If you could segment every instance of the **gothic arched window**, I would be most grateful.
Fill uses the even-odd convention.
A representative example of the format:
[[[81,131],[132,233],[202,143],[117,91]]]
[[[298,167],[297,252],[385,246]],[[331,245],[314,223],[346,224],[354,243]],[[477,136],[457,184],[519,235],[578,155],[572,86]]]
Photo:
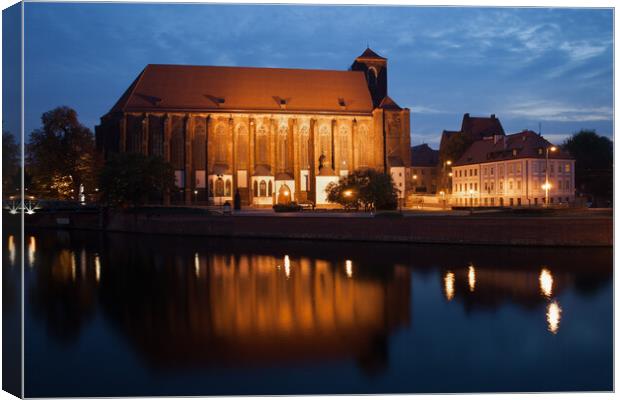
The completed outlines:
[[[236,151],[236,160],[238,169],[247,169],[248,147],[248,131],[245,125],[240,125],[237,130]]]
[[[184,120],[182,117],[174,116],[172,117],[171,126],[170,161],[174,168],[178,170],[184,169],[185,154],[184,131]]]
[[[194,139],[192,145],[193,155],[192,160],[195,170],[204,170],[206,163],[206,122],[205,118],[197,118],[193,121],[195,121],[194,135]]]
[[[215,142],[216,140],[215,147],[215,158],[216,162],[221,163],[226,163],[227,159],[226,154],[226,129],[224,125],[221,124],[216,127]]]
[[[268,164],[268,140],[267,133],[264,127],[262,125],[257,132],[256,137],[257,144],[256,147],[256,164]]]
[[[263,180],[261,180],[260,183],[260,197],[266,197],[267,193],[266,186],[266,182]]]
[[[369,141],[370,139],[366,125],[361,125],[359,128],[358,137],[357,137],[359,153],[359,161],[360,167],[369,167],[369,155],[370,145]]]
[[[327,126],[322,126],[319,135],[319,141],[320,151],[321,155],[328,157],[330,153],[329,151],[330,149],[330,138],[329,131]]]
[[[230,179],[227,179],[225,185],[225,196],[231,196],[232,190],[232,184]]]
[[[300,131],[300,159],[301,169],[305,169],[309,168],[309,160],[311,159],[309,155],[309,141],[308,126],[303,126]]]
[[[253,186],[254,197],[259,197],[258,185],[257,181],[254,181]]]
[[[271,179],[268,184],[268,196],[272,196],[273,192],[273,185]]]
[[[287,128],[284,126],[280,128],[278,135],[278,148],[277,163],[278,169],[283,170],[287,167]]]
[[[340,163],[342,167],[346,168],[349,163],[349,129],[345,126],[341,126],[339,134],[339,153]]]

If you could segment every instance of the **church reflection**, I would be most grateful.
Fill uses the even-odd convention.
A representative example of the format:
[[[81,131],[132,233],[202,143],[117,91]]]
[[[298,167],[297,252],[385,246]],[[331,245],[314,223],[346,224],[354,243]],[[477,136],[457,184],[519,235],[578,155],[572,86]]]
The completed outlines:
[[[159,367],[215,364],[237,366],[310,361],[314,359],[355,359],[363,370],[371,372],[383,369],[387,364],[387,337],[398,328],[409,324],[410,282],[409,269],[402,267],[389,267],[377,274],[353,273],[353,263],[349,260],[324,260],[292,255],[250,254],[225,254],[214,252],[195,252],[189,257],[170,254],[158,263],[141,262],[139,268],[134,267],[136,254],[124,255],[109,252],[110,259],[102,272],[100,291],[102,304],[106,315],[114,321],[152,366]]]

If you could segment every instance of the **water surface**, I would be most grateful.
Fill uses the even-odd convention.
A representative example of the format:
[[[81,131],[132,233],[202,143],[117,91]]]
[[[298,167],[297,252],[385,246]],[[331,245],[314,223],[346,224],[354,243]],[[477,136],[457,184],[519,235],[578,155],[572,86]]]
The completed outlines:
[[[25,345],[26,397],[172,395],[517,391],[612,390],[612,249],[597,249],[430,246],[266,240],[226,240],[209,238],[52,231],[41,231],[25,235]],[[4,234],[4,278],[15,276],[15,235]]]

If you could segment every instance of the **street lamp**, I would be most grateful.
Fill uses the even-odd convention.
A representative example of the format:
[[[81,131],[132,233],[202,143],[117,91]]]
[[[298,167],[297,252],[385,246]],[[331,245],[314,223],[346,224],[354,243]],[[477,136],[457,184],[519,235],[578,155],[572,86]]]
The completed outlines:
[[[473,214],[473,202],[475,191],[472,189],[469,190],[470,198],[470,214]]]
[[[442,209],[445,209],[446,205],[445,200],[445,191],[441,190],[443,191],[440,191],[441,199],[442,197],[441,203],[442,201]]]
[[[443,170],[442,174],[444,183],[444,189],[446,189],[450,194],[451,192],[451,184],[450,179],[446,179],[446,171],[448,166],[449,168],[452,164],[452,160],[446,160],[443,164]],[[448,178],[452,178],[452,172],[448,172]],[[448,181],[446,184],[446,180]]]
[[[545,207],[548,207],[549,201],[549,190],[551,186],[549,182],[549,152],[555,152],[557,149],[554,145],[546,147],[545,152],[545,159],[546,163],[545,172],[545,185],[544,183],[543,188],[545,191]]]

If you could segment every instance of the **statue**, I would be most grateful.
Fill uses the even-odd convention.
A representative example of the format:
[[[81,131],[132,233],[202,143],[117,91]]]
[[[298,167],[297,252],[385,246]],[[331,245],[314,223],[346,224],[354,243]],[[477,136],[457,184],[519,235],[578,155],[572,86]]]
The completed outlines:
[[[319,171],[323,169],[325,163],[326,157],[324,154],[321,154],[318,160],[319,164]]]

